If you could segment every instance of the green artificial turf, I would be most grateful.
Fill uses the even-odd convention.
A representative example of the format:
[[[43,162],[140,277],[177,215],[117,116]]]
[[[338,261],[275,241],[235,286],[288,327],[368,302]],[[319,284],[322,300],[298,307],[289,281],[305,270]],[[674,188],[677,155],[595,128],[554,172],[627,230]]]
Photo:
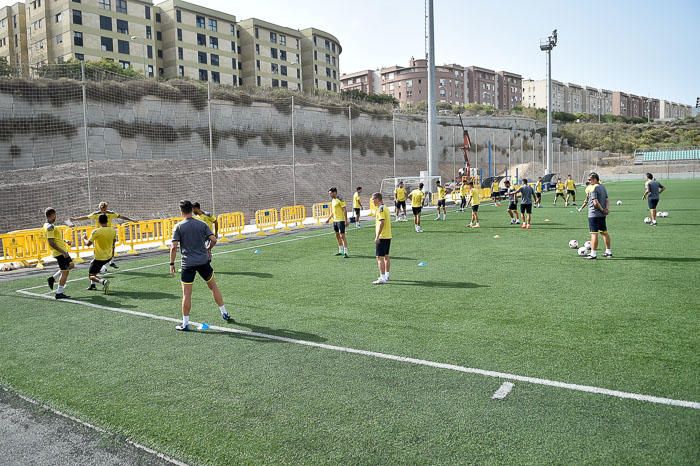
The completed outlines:
[[[179,459],[195,463],[365,463],[697,463],[700,453],[700,411],[516,382],[513,391],[502,402],[490,399],[503,380],[217,331],[180,333],[168,322],[18,294],[17,289],[41,285],[47,274],[0,284],[2,306],[0,383]],[[349,230],[350,259],[335,257],[336,243],[328,228],[217,246],[213,264],[228,307],[237,323],[223,324],[204,282],[195,282],[192,320],[256,332],[502,372],[696,402],[700,401],[699,266],[700,182],[671,181],[659,207],[671,213],[655,229],[641,222],[647,213],[640,183],[613,183],[607,186],[612,201],[623,200],[623,206],[614,206],[608,220],[615,258],[584,261],[567,245],[570,239],[588,240],[586,213],[551,204],[551,194],[544,197],[544,208],[534,210],[532,230],[509,226],[505,207],[481,206],[481,229],[465,229],[468,214],[449,211],[447,222],[435,222],[431,210],[423,216],[424,233],[414,233],[411,223],[393,223],[391,283],[383,286],[370,285],[377,275],[373,244],[373,222]],[[85,280],[70,283],[66,292],[79,301],[175,318],[179,317],[180,281],[167,275],[167,256],[119,262],[122,268],[113,275],[112,295],[87,293]],[[86,277],[85,267],[71,277]]]

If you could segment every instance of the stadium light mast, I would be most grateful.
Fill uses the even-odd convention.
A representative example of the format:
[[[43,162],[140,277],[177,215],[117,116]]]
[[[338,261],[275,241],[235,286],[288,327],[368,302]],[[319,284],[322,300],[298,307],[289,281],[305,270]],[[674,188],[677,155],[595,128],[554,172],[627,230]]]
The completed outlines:
[[[552,155],[551,151],[552,147],[552,133],[551,129],[552,107],[552,90],[551,67],[551,51],[557,44],[557,31],[556,28],[546,40],[540,42],[540,50],[547,52],[547,110],[546,161],[545,174],[551,174],[552,170]]]
[[[435,69],[434,23],[434,17],[433,0],[427,0],[428,5],[427,18],[427,32],[428,84],[428,128],[427,132],[428,158],[428,176],[439,176],[439,171],[437,153],[435,149],[436,143],[436,122],[437,118],[436,111],[436,92]]]

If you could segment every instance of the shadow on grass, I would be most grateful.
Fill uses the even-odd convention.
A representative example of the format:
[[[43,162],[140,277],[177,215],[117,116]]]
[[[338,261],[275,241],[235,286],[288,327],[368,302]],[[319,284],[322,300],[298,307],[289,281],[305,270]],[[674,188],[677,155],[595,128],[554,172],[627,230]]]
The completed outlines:
[[[481,285],[469,282],[445,281],[414,280],[401,280],[391,279],[389,283],[391,285],[406,286],[414,286],[434,288],[464,289],[472,289],[490,287],[487,285]]]
[[[274,328],[245,323],[240,321],[235,321],[230,323],[237,326],[246,328],[252,332],[298,340],[314,342],[318,343],[327,341],[327,339],[315,334],[286,329]],[[208,330],[204,333],[215,335],[225,336],[253,341],[271,343],[284,343],[280,341],[259,336],[213,330]]]
[[[642,257],[644,256],[636,257],[619,257],[615,256],[613,260],[620,261],[620,260],[627,261],[653,261],[670,262],[691,263],[696,262],[700,262],[700,258],[684,257],[665,257],[661,256],[653,257]]]
[[[272,273],[257,272],[241,271],[237,272],[231,271],[215,271],[215,275],[219,275],[242,276],[247,276],[264,279],[268,279],[274,277]]]
[[[406,257],[396,256],[391,256],[390,254],[390,259],[393,260],[417,261],[419,259]],[[376,259],[376,256],[366,255],[357,255],[349,254],[349,259],[355,258],[372,259]]]

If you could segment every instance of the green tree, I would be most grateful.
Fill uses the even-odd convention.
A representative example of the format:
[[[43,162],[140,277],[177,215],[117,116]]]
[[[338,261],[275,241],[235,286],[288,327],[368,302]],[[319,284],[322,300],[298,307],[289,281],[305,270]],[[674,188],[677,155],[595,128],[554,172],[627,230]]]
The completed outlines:
[[[6,57],[0,57],[0,77],[7,77],[12,75],[12,69],[8,63]]]

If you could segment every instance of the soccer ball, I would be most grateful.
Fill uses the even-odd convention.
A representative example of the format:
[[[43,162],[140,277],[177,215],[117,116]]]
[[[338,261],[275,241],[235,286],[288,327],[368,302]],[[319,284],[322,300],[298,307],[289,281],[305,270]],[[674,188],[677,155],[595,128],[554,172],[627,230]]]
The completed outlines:
[[[619,199],[616,203],[617,206],[621,206],[622,205],[622,201],[620,200]]]
[[[103,265],[100,271],[100,273],[105,274],[107,271],[108,270],[106,265]]]
[[[578,247],[578,241],[576,240],[571,240],[569,243],[569,247],[572,249],[577,249]]]
[[[652,220],[651,219],[650,217],[645,217],[644,219],[644,223],[646,224],[650,224]]]
[[[589,241],[587,241],[585,242],[583,247],[584,247],[588,250],[590,251],[591,249],[591,242]]]
[[[668,217],[668,212],[664,211],[663,212],[659,212],[658,216],[661,217]]]
[[[579,256],[586,256],[588,253],[589,252],[587,248],[583,247],[580,247],[577,252]]]

